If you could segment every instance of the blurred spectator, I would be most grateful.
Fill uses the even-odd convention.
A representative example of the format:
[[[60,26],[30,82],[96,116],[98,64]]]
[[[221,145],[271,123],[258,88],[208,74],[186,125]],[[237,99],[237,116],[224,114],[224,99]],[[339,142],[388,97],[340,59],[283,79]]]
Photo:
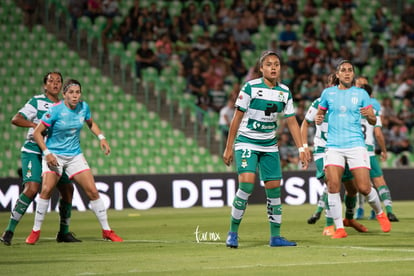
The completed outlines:
[[[315,2],[315,0],[306,0],[306,1],[303,8],[303,12],[302,12],[304,17],[307,18],[311,18],[317,15],[317,6]]]
[[[38,3],[39,4],[37,0],[20,0],[20,5],[23,11],[23,22],[26,27],[28,27],[29,31],[32,31],[33,26],[36,24],[36,11],[38,7]]]
[[[390,141],[389,150],[397,154],[398,154],[404,151],[410,151],[412,150],[408,136],[408,131],[407,127],[402,124],[394,124],[391,128],[389,135]]]
[[[84,14],[90,18],[92,23],[94,23],[96,18],[97,17],[101,15],[102,15],[102,1],[100,0],[88,0],[87,4],[87,8]]]
[[[226,105],[227,99],[227,94],[225,90],[224,89],[224,83],[222,79],[219,79],[215,84],[215,86],[208,91],[209,99],[210,97],[209,104],[210,110],[212,110],[216,112],[220,112],[221,109]]]
[[[407,127],[410,134],[412,132],[412,128],[414,125],[414,108],[412,100],[412,97],[405,97],[402,102],[402,104],[400,110],[399,109],[397,116]]]
[[[250,11],[250,12],[255,19],[258,25],[258,26],[264,24],[263,12],[262,7],[262,2],[259,0],[250,0],[247,5],[246,10]]]
[[[312,74],[314,75],[320,80],[325,76],[329,74],[332,71],[329,65],[323,57],[319,57],[315,62],[312,67]]]
[[[187,88],[187,92],[195,96],[196,96],[197,100],[196,104],[199,105],[208,105],[208,89],[200,69],[200,65],[196,64],[191,68],[191,73],[188,79]]]
[[[159,74],[160,74],[162,67],[156,55],[153,50],[149,47],[148,41],[144,40],[139,47],[136,52],[135,63],[136,76],[137,78],[141,78],[142,77],[141,73],[142,69],[144,69],[150,67],[156,68]]]
[[[374,15],[372,15],[369,21],[370,22],[371,30],[372,32],[377,33],[383,33],[386,29],[388,25],[388,20],[384,13],[383,14],[382,6],[380,6],[376,8]]]
[[[379,59],[383,59],[384,55],[384,47],[380,42],[380,38],[378,35],[374,35],[369,46],[369,47],[371,50],[371,56]]]
[[[249,32],[246,27],[246,24],[244,20],[239,20],[238,24],[232,33],[235,41],[240,51],[246,50],[250,50],[254,51],[255,50],[255,46],[253,42],[252,41],[251,36]]]
[[[141,12],[140,0],[134,0],[132,7],[129,9],[128,16],[131,20],[132,24],[132,27],[135,29],[137,27],[139,16],[140,18]]]
[[[284,132],[280,134],[278,145],[281,162],[282,169],[285,169],[295,167],[299,164],[299,160],[296,146],[292,145],[292,140],[293,140],[288,133]]]
[[[408,79],[403,79],[403,82],[399,85],[397,89],[394,93],[394,98],[400,100],[404,99],[408,94],[410,90],[414,88],[413,85],[413,81],[414,80],[406,78]]]
[[[246,75],[248,71],[241,57],[241,56],[240,52],[236,49],[232,49],[229,54],[230,63],[230,67],[231,71],[240,83]]]
[[[310,79],[311,73],[311,69],[306,62],[306,60],[302,59],[303,60],[299,60],[298,65],[294,71],[293,87],[293,91],[300,91],[300,86],[303,80]]]
[[[364,68],[368,63],[369,55],[370,48],[368,43],[365,41],[362,33],[358,33],[356,36],[355,45],[351,49],[353,57],[352,56],[352,61],[354,65],[358,68],[359,72],[362,72]]]
[[[227,17],[229,13],[229,9],[226,4],[226,1],[224,0],[219,0],[217,5],[216,12],[216,19],[218,24],[222,24],[223,20],[223,18]]]
[[[289,22],[284,25],[284,29],[280,32],[279,37],[279,45],[282,50],[287,50],[291,45],[292,47],[293,41],[297,41],[297,35],[295,31],[293,31],[292,26]]]
[[[286,0],[281,0],[282,4],[279,6],[278,13],[279,20],[280,20],[282,24],[300,24],[300,21],[298,20],[297,11],[297,6],[296,1]]]
[[[231,98],[230,97],[227,101],[226,105],[220,109],[219,114],[219,122],[218,122],[220,130],[224,139],[225,143],[228,135],[230,124],[234,114],[234,108],[235,100]]]
[[[107,46],[107,39],[111,32],[112,32],[113,24],[114,21],[113,18],[120,15],[119,10],[119,5],[117,0],[103,0],[102,5],[102,15],[106,17],[106,22],[104,30],[102,32],[102,36],[104,49],[106,52]]]
[[[397,114],[394,108],[394,104],[391,98],[389,97],[384,97],[381,104],[381,112],[382,110],[381,119],[382,121],[386,121],[385,120],[389,122],[389,125],[403,125],[403,123],[399,118],[398,120]]]
[[[312,74],[309,80],[307,79],[303,80],[303,81],[300,87],[300,97],[296,97],[302,100],[314,101],[313,100],[319,97],[322,91],[325,87],[322,82],[318,77],[316,74]]]
[[[396,35],[393,35],[389,43],[388,47],[384,48],[384,59],[388,61],[390,60],[392,61],[394,66],[402,64],[404,62],[402,56],[402,52],[401,48],[398,45],[398,40]]]
[[[192,46],[191,45],[192,43],[190,38],[187,34],[183,33],[180,33],[178,38],[177,39],[174,44],[174,51],[179,57],[182,63],[186,55],[191,49]]]
[[[344,13],[340,16],[340,18],[339,22],[335,25],[335,38],[336,40],[340,45],[344,45],[348,40],[352,40],[352,36],[351,29],[352,23],[349,19],[347,15]]]
[[[259,20],[251,11],[246,9],[243,13],[243,15],[242,17],[246,28],[249,33],[252,34],[257,33],[259,29]]]
[[[309,64],[309,62],[312,64],[316,61],[321,53],[320,49],[317,47],[317,43],[315,38],[310,38],[307,45],[304,47],[305,58]]]
[[[313,39],[316,40],[317,38],[317,32],[314,24],[313,21],[310,20],[305,23],[303,31],[303,39],[308,42]]]
[[[118,31],[115,35],[115,40],[121,41],[124,46],[124,49],[127,49],[127,45],[133,40],[134,40],[134,33],[132,32],[131,23],[131,19],[130,17],[126,17],[122,23],[120,25],[118,29]]]
[[[339,1],[337,0],[322,0],[322,7],[327,10],[331,10],[339,7]]]
[[[376,72],[374,76],[373,81],[375,89],[378,94],[378,97],[383,98],[385,94],[386,96],[387,94],[387,88],[389,79],[386,71],[384,67],[380,67]]]
[[[330,30],[326,21],[327,20],[322,20],[320,25],[318,29],[318,36],[317,36],[319,40],[325,43],[329,40],[332,41],[332,38]]]
[[[170,39],[169,34],[166,33],[161,35],[157,41],[155,42],[156,54],[158,61],[161,65],[161,67],[165,67],[167,65],[170,58],[173,52],[173,45]]]
[[[103,0],[102,5],[102,15],[103,15],[109,19],[111,19],[116,16],[120,14],[119,11],[119,5],[117,0]]]
[[[208,30],[208,26],[211,25],[213,25],[216,21],[215,17],[214,12],[211,7],[212,3],[208,1],[209,2],[203,2],[201,5],[201,10],[199,18],[197,22],[197,24],[198,24],[203,27],[204,30]]]
[[[412,29],[414,29],[414,10],[412,4],[413,3],[406,3],[404,6],[401,17],[401,22],[404,27],[408,27]]]
[[[72,20],[72,28],[75,32],[77,30],[77,26],[78,18],[80,18],[84,13],[87,7],[87,0],[69,0],[68,3],[68,10]]]
[[[274,1],[269,1],[265,7],[264,10],[263,15],[264,19],[263,19],[266,26],[273,27],[277,25],[278,23],[278,11],[276,5]]]
[[[288,60],[287,61],[288,65],[294,69],[292,70],[296,70],[299,61],[303,59],[305,57],[305,53],[304,48],[301,43],[300,41],[294,40],[293,39],[291,46],[288,47],[287,52],[286,50]]]

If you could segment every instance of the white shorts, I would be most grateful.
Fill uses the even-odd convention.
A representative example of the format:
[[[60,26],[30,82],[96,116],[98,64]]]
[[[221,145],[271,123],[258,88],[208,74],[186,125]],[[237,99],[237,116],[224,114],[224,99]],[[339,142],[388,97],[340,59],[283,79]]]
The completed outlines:
[[[42,169],[43,173],[53,172],[61,176],[64,170],[67,175],[68,175],[69,179],[72,179],[74,175],[75,175],[87,170],[91,170],[83,154],[81,154],[74,156],[65,156],[53,154],[56,156],[59,166],[57,167],[49,167],[44,156],[42,162]]]
[[[350,170],[358,168],[366,168],[370,169],[370,159],[366,147],[356,147],[354,148],[344,149],[328,148],[326,152],[324,161],[325,167],[330,166],[338,166],[344,168],[347,162]]]

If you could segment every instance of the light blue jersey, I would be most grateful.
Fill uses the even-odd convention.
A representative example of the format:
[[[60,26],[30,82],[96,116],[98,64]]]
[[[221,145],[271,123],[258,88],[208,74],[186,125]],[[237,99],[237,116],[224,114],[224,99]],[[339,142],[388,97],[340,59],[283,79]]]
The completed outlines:
[[[371,104],[373,108],[375,111],[376,112],[380,113],[381,115],[381,104],[374,98],[370,98],[371,102]]]
[[[86,102],[79,102],[74,110],[68,108],[62,101],[53,106],[42,116],[41,122],[48,127],[48,136],[46,142],[47,148],[54,154],[66,156],[74,156],[81,153],[80,142],[80,133],[85,121],[91,120],[91,115],[89,107]]]
[[[348,89],[342,90],[335,86],[324,89],[322,93],[319,105],[320,108],[328,111],[326,115],[329,122],[326,148],[346,148],[365,147],[364,136],[361,129],[361,117],[360,108],[368,108],[371,104],[371,99],[365,90],[354,86]]]

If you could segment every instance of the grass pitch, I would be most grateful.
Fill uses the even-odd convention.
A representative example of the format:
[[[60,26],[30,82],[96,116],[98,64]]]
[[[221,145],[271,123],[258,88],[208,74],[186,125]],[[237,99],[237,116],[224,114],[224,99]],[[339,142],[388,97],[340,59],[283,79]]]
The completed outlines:
[[[24,241],[32,227],[34,214],[26,214],[16,230],[12,246],[8,247],[0,244],[0,275],[177,275],[324,275],[414,275],[414,221],[413,216],[414,202],[408,201],[394,202],[394,210],[401,222],[393,223],[391,233],[382,233],[377,221],[365,220],[359,221],[369,228],[368,233],[359,233],[352,229],[347,228],[348,238],[336,240],[322,236],[324,217],[314,225],[309,225],[306,221],[316,208],[312,205],[293,206],[283,205],[282,237],[298,242],[298,247],[272,248],[268,246],[269,232],[265,205],[249,205],[240,229],[239,249],[226,248],[225,241],[229,225],[230,207],[220,208],[207,208],[196,207],[187,209],[157,208],[143,211],[130,209],[122,211],[108,210],[110,226],[126,241],[122,243],[102,242],[100,226],[92,212],[72,212],[71,230],[84,242],[71,244],[56,243],[55,238],[58,227],[58,214],[54,212],[47,215],[43,225],[40,240],[36,245],[26,245]],[[4,230],[10,214],[2,212],[0,216],[0,228]],[[367,205],[366,213],[370,212]]]

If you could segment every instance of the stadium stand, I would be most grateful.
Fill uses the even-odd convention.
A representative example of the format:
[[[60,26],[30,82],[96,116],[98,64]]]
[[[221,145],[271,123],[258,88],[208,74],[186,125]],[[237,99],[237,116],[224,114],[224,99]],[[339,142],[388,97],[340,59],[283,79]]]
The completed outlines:
[[[105,174],[225,171],[230,170],[223,165],[216,150],[214,155],[209,153],[210,145],[222,145],[222,138],[217,133],[217,114],[203,112],[194,103],[194,98],[185,92],[186,78],[179,73],[181,64],[175,60],[170,60],[155,84],[154,79],[158,78],[151,69],[143,72],[142,83],[135,79],[134,68],[134,58],[139,42],[129,43],[125,50],[119,41],[114,40],[114,35],[135,2],[131,0],[119,1],[121,16],[117,18],[108,38],[110,42],[106,46],[102,44],[102,31],[105,25],[104,19],[96,20],[94,25],[85,15],[79,19],[76,34],[71,39],[75,42],[77,51],[68,48],[66,44],[60,41],[56,43],[56,37],[46,31],[42,25],[36,25],[31,33],[20,23],[22,14],[12,0],[5,0],[0,7],[0,40],[3,46],[0,50],[0,80],[5,88],[0,100],[8,103],[0,116],[1,128],[4,137],[0,149],[4,149],[11,162],[0,162],[0,176],[14,176],[19,163],[19,150],[25,131],[11,126],[7,114],[14,114],[21,105],[32,95],[41,91],[40,81],[44,73],[53,69],[59,69],[65,77],[76,77],[85,85],[85,98],[91,105],[97,120],[103,121],[104,130],[114,129],[113,134],[106,134],[113,142],[114,153],[109,158],[99,157],[96,150],[97,142],[85,131],[83,135],[87,156],[95,170],[95,174]],[[64,33],[68,41],[71,34],[69,14],[66,7],[58,0],[43,0],[44,24],[51,24],[59,31]],[[283,24],[278,24],[274,28],[261,24],[252,37],[257,43],[255,50],[245,50],[240,53],[244,63],[249,67],[253,66],[256,58],[263,49],[268,47],[266,38],[278,39],[278,35],[283,29]],[[198,11],[206,3],[213,7],[213,1],[168,1],[140,0],[140,6],[149,7],[155,2],[158,10],[166,6],[171,15],[179,15],[193,3]],[[350,2],[365,9],[353,9],[353,17],[357,19],[361,29],[369,40],[375,35],[370,31],[370,19],[379,3],[373,6],[369,0],[356,0]],[[323,1],[315,1],[319,14],[313,18],[317,30],[325,20],[332,36],[344,10],[340,6],[329,10],[323,6]],[[304,24],[307,20],[302,15],[306,0],[293,1],[297,4],[300,23],[293,26],[300,40],[304,40]],[[375,81],[377,70],[382,65],[380,59],[370,58],[362,73],[368,76],[371,82]],[[392,13],[390,8],[383,6],[384,13],[390,20],[390,26],[393,31],[399,30],[402,24],[400,16]],[[173,128],[169,122],[176,119],[177,113],[183,129],[191,123],[193,138],[188,138],[184,133]],[[89,62],[97,57],[98,67],[92,67],[86,59],[81,59],[77,52],[86,49]],[[199,24],[192,26],[190,35],[195,38],[205,34]],[[106,58],[109,63],[109,78],[102,74],[100,68]],[[145,106],[153,96],[157,99],[155,111],[149,111]],[[395,167],[398,156],[391,155],[386,167]],[[390,40],[386,34],[380,34],[380,41],[386,48]],[[393,74],[398,75],[405,73],[404,66],[396,65]],[[157,116],[160,110],[168,111],[169,117],[168,121]],[[133,82],[132,94],[128,94],[121,87]],[[142,91],[145,97],[141,104],[136,102],[136,95]],[[202,112],[204,116],[203,124],[197,124],[197,112]],[[211,36],[217,28],[215,24],[210,24],[207,31]],[[226,76],[227,86],[235,81],[233,76]],[[226,7],[230,7],[235,3],[231,0],[225,0]],[[318,45],[323,49],[327,44],[319,40]],[[205,147],[199,147],[198,142],[201,138]],[[353,41],[348,41],[346,45],[352,47]],[[414,143],[414,135],[411,131],[410,138]],[[114,81],[120,74],[121,82]],[[387,93],[392,96],[394,90],[390,89]],[[338,42],[334,41],[335,48],[339,48]],[[36,40],[36,50],[31,47]],[[282,56],[287,59],[286,52],[282,52]],[[397,87],[395,82],[388,87]],[[5,142],[13,140],[14,145]],[[293,72],[289,66],[286,71]],[[116,73],[119,67],[121,74]],[[413,160],[411,152],[409,160]]]

